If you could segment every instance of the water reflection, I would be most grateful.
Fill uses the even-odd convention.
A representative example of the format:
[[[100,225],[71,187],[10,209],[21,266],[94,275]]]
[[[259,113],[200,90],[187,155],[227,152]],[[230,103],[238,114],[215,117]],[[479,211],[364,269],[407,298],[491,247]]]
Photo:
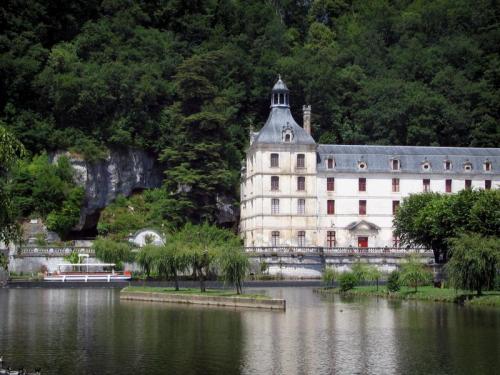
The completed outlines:
[[[392,301],[381,299],[347,299],[336,296],[320,296],[305,288],[269,289],[263,292],[287,299],[287,312],[241,309],[211,308],[127,301],[120,301],[116,290],[68,289],[38,289],[0,290],[0,353],[15,366],[41,366],[51,374],[110,374],[123,373],[146,374],[238,374],[411,374],[493,374],[500,364],[500,315],[497,310],[464,308],[450,304]]]

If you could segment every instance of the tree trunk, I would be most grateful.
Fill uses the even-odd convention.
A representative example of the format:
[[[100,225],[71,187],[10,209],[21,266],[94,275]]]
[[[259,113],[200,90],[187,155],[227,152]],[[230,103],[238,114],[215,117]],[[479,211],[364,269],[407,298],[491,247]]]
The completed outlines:
[[[173,273],[174,277],[175,289],[177,291],[179,291],[179,283],[178,279],[177,270],[174,270]]]
[[[379,280],[377,277],[376,282],[376,289],[378,292],[379,288]]]
[[[204,293],[205,292],[206,292],[205,282],[202,268],[198,268],[198,273],[200,284],[200,291]]]
[[[238,295],[242,294],[242,288],[241,281],[237,281],[236,284],[236,291]]]
[[[433,249],[434,256],[435,260],[435,263],[438,264],[440,263],[440,251],[438,250]]]

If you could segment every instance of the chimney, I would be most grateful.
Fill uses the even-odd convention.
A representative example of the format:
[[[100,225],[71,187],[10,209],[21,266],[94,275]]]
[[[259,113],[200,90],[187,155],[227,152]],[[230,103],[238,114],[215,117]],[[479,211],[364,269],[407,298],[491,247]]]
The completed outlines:
[[[306,132],[310,135],[311,135],[311,105],[304,105],[303,108],[303,127]]]

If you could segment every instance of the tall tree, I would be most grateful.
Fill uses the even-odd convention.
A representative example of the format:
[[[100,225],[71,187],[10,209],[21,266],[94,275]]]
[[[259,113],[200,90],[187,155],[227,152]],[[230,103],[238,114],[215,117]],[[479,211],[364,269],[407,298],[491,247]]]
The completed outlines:
[[[159,159],[166,164],[165,179],[165,187],[172,197],[172,220],[189,219],[198,223],[205,221],[216,222],[218,200],[226,194],[234,196],[236,183],[238,176],[234,166],[239,164],[240,155],[231,142],[229,130],[230,122],[237,110],[234,100],[231,96],[231,90],[222,86],[223,71],[219,68],[228,62],[227,51],[216,51],[202,54],[186,60],[180,67],[175,79],[178,101],[167,110],[167,119],[173,132],[173,142],[163,150]]]

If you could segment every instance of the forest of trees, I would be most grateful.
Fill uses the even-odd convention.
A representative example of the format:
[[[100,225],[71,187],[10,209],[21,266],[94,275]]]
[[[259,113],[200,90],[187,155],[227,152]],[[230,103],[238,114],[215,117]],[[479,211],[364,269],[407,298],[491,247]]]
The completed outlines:
[[[497,147],[500,143],[500,7],[495,0],[254,0],[143,0],[5,0],[0,7],[0,124],[20,140],[32,156],[65,148],[93,160],[104,156],[108,147],[137,147],[154,153],[166,170],[164,189],[178,195],[168,201],[169,211],[186,211],[194,222],[214,218],[216,192],[237,198],[239,171],[250,127],[259,128],[268,115],[270,90],[279,72],[291,90],[291,106],[296,118],[301,119],[300,108],[305,103],[313,105],[313,135],[320,143],[349,143]],[[188,191],[179,188],[179,184],[196,187]]]

